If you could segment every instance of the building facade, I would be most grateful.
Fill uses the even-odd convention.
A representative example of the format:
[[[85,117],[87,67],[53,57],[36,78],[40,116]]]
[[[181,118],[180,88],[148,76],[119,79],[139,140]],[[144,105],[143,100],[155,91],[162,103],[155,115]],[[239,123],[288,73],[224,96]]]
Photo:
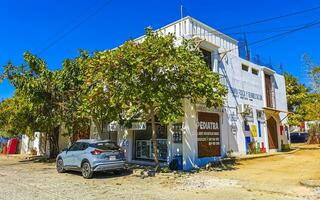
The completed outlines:
[[[175,34],[178,46],[183,38],[194,38],[199,40],[201,49],[208,67],[214,72],[219,73],[222,82],[228,89],[228,93],[224,107],[216,109],[208,108],[202,104],[192,104],[185,99],[184,106],[185,115],[175,123],[164,126],[158,123],[157,128],[159,155],[159,160],[166,164],[176,157],[182,157],[183,169],[188,170],[199,167],[223,157],[228,154],[243,155],[250,153],[281,151],[288,143],[288,130],[286,125],[287,103],[284,77],[268,67],[257,65],[239,57],[238,42],[234,39],[190,17],[186,17],[157,30],[163,34]],[[151,135],[151,125],[147,122],[137,122],[129,129],[123,129],[114,124],[105,125],[104,139],[110,139],[115,141],[125,149],[128,162],[148,164],[153,162]],[[91,137],[96,138],[97,136],[95,128],[91,126]],[[143,40],[142,36],[135,41],[139,42]]]

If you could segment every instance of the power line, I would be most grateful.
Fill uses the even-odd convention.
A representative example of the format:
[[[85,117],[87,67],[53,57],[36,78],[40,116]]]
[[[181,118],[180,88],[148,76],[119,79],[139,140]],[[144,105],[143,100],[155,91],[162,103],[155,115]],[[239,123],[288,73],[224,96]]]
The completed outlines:
[[[223,28],[219,29],[221,30],[229,30],[243,27],[250,26],[258,24],[267,22],[284,18],[293,16],[302,14],[313,11],[320,9],[320,6],[316,6],[318,7],[315,7],[299,11],[290,13],[283,15],[278,16],[264,19],[252,22],[239,25],[232,26]]]
[[[305,24],[301,24],[299,25],[289,26],[281,27],[277,27],[264,30],[259,30],[243,31],[237,32],[221,33],[217,32],[199,33],[194,33],[187,35],[190,36],[202,36],[206,37],[211,36],[225,36],[236,35],[253,34],[263,34],[281,32],[285,32],[290,31],[294,28],[299,28],[302,26],[307,25]]]
[[[38,45],[34,50],[33,52],[36,52],[40,50],[43,45],[43,44],[47,44],[48,43],[53,39],[59,36],[59,34],[60,36],[62,31],[63,33],[66,29],[70,28],[75,21],[71,22],[73,23],[64,24],[64,26],[57,31],[50,37],[48,37],[44,42],[43,40],[42,45]],[[74,18],[80,18],[83,14],[83,13],[87,11],[90,11],[97,6],[94,4],[97,2],[94,2],[89,8],[88,10],[87,6],[85,10],[84,8],[80,13],[82,13],[78,15]]]
[[[266,41],[271,40],[288,35],[292,33],[296,32],[313,27],[320,24],[320,20],[318,20],[304,25],[298,28],[293,29],[279,34],[273,35],[269,37],[255,41],[251,43],[249,43],[249,46],[253,47],[252,46]],[[220,54],[225,53],[231,52],[232,51],[238,49],[238,47],[234,48],[224,52],[220,52]]]
[[[249,45],[252,45],[257,44],[271,39],[276,38],[290,34],[298,31],[310,28],[319,24],[320,24],[320,20],[314,22],[312,22],[305,25],[301,27],[290,30],[286,32],[274,35],[260,40],[254,42]]]
[[[297,26],[292,26],[282,27],[272,28],[264,30],[254,30],[250,31],[236,32],[227,33],[224,35],[235,35],[252,34],[263,34],[279,32],[283,32],[292,30],[292,28],[297,28],[302,26],[304,25],[295,25]]]
[[[64,33],[59,37],[57,38],[42,49],[37,53],[39,55],[45,52],[60,41],[66,37],[78,28],[92,17],[93,17],[103,10],[112,0],[109,0],[104,3],[104,4],[82,20],[80,21],[72,27],[68,31]]]

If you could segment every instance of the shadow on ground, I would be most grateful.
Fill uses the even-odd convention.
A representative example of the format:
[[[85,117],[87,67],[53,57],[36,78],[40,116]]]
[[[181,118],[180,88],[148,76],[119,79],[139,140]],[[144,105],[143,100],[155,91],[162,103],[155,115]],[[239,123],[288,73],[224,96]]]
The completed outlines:
[[[125,170],[124,172],[120,174],[116,174],[111,171],[109,172],[95,172],[93,178],[91,179],[105,179],[121,177],[128,176],[132,174],[132,171],[128,170]],[[82,175],[80,171],[68,171],[64,173],[67,174],[83,177],[82,176]]]

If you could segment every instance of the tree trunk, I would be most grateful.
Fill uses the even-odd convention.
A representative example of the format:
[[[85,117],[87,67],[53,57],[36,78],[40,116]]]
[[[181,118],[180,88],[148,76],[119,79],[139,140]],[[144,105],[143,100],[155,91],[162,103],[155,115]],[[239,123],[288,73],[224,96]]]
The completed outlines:
[[[102,128],[103,124],[101,123],[96,119],[92,118],[92,120],[94,124],[97,129],[98,134],[99,138],[97,139],[103,139],[104,138],[103,135],[103,129]]]
[[[50,158],[56,158],[57,154],[58,156],[59,150],[59,126],[54,128],[53,127],[52,134],[50,136],[50,141],[49,139],[50,147]]]
[[[48,134],[46,131],[45,136],[45,145],[44,152],[46,156],[47,153],[47,146],[48,138]]]
[[[155,165],[156,171],[159,167],[158,152],[158,147],[156,131],[155,118],[154,109],[152,109],[151,112],[151,118],[152,132],[152,136],[153,150]]]

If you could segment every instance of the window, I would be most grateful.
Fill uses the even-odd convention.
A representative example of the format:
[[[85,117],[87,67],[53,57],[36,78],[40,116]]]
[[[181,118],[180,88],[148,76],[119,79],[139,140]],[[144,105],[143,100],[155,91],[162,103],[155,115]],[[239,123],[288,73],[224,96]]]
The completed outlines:
[[[199,49],[201,50],[203,54],[203,58],[206,64],[209,68],[211,70],[212,63],[211,60],[211,52],[203,49]]]
[[[70,147],[69,151],[79,151],[81,147],[81,143],[77,143],[79,142],[75,143]]]
[[[174,124],[172,128],[173,134],[173,142],[176,143],[182,143],[182,124],[180,123],[176,124]]]
[[[259,73],[259,70],[252,68],[252,74],[257,75],[258,77]]]
[[[248,73],[249,69],[249,66],[242,64],[242,69],[243,71],[247,71]]]
[[[257,112],[257,120],[261,121],[265,121],[265,118],[264,111],[260,110],[255,111]]]
[[[118,150],[120,147],[116,144],[112,142],[99,142],[95,144],[90,145],[94,148],[96,148],[102,150]]]
[[[250,127],[248,122],[245,118],[244,123],[244,130],[246,131],[250,131]]]

